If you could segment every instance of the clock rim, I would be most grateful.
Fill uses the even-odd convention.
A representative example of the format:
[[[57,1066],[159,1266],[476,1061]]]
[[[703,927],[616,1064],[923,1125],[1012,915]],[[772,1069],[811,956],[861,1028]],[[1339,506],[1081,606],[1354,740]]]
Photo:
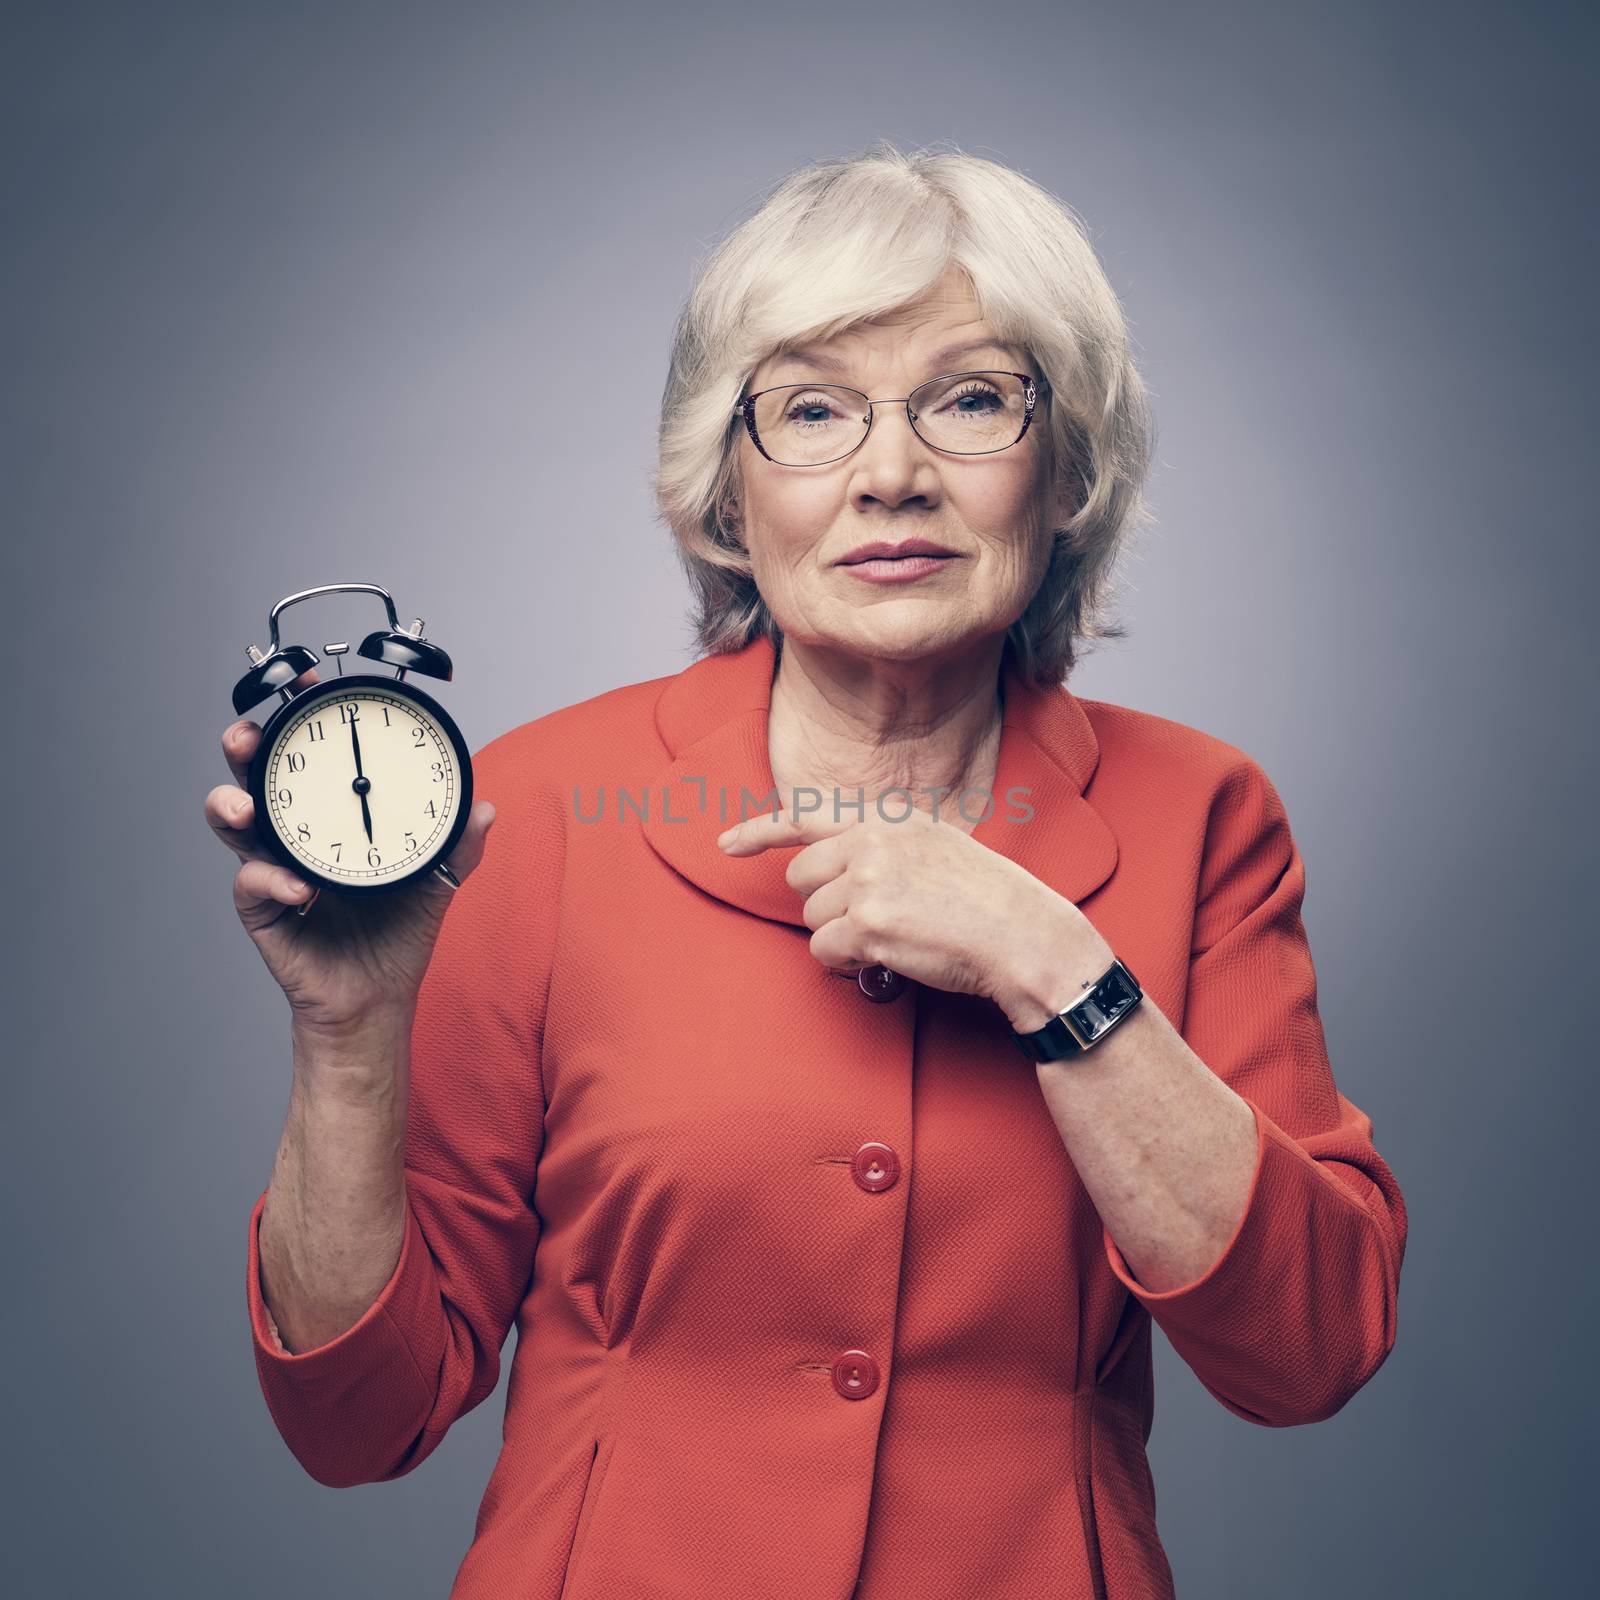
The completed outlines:
[[[473,770],[470,750],[454,718],[435,698],[411,683],[380,674],[349,674],[309,686],[289,700],[279,702],[264,725],[248,776],[258,838],[277,862],[301,878],[331,892],[354,897],[387,895],[411,886],[449,856],[464,831],[473,801]],[[461,798],[456,818],[440,847],[424,862],[404,874],[378,883],[357,883],[330,877],[297,857],[283,842],[273,826],[266,798],[265,775],[270,750],[291,714],[297,714],[309,698],[339,699],[344,691],[354,688],[379,689],[421,706],[447,736],[456,755],[461,776]]]

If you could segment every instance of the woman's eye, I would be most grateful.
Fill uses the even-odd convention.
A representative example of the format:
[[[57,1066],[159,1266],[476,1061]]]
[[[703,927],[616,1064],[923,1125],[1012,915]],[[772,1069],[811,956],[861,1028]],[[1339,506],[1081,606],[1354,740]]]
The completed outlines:
[[[978,387],[960,393],[953,397],[957,404],[957,409],[969,412],[981,412],[992,408],[991,403],[999,401],[999,396],[994,390],[986,387]],[[968,401],[977,402],[973,404],[961,404]]]
[[[831,414],[831,405],[825,399],[803,399],[792,402],[786,419],[801,424],[825,422]]]

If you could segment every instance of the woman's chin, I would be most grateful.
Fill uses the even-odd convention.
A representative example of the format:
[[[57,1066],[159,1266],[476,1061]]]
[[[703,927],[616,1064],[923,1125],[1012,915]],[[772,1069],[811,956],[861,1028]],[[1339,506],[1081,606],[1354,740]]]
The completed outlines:
[[[958,612],[941,616],[909,616],[899,622],[886,614],[887,607],[874,607],[869,618],[856,619],[847,625],[791,636],[803,645],[869,659],[904,661],[919,660],[969,646],[992,633],[1004,632],[1004,624],[997,621],[992,627],[976,626],[977,618]]]

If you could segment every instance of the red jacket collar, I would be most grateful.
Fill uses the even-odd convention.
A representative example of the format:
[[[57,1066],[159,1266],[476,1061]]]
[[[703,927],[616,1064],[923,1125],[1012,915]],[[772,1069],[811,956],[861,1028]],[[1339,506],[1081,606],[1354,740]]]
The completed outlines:
[[[783,876],[799,845],[765,851],[755,857],[729,857],[715,843],[718,834],[741,818],[741,794],[748,792],[744,815],[771,808],[774,785],[767,747],[767,719],[777,654],[771,639],[761,636],[738,652],[703,657],[670,679],[656,703],[656,726],[672,759],[654,778],[644,830],[650,845],[666,863],[705,892],[756,915],[804,928],[801,897]],[[1115,835],[1083,794],[1098,763],[1099,745],[1088,715],[1064,684],[1036,689],[1019,677],[1006,657],[1002,730],[991,813],[972,832],[977,841],[1014,861],[1077,904],[1107,880],[1119,859]]]

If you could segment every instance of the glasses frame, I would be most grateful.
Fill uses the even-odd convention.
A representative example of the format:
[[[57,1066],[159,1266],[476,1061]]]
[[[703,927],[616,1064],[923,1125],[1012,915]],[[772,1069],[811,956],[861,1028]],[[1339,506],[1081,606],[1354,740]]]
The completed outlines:
[[[1026,373],[990,368],[941,374],[918,385],[909,396],[875,401],[854,386],[825,382],[774,385],[743,397],[733,409],[733,419],[742,419],[753,443],[761,455],[774,464],[800,468],[834,464],[851,456],[866,443],[877,415],[876,407],[905,404],[909,424],[918,439],[930,449],[946,455],[965,457],[996,453],[1012,448],[1025,437],[1033,420],[1039,397],[1049,395],[1051,388],[1048,380]],[[1012,376],[1024,382],[1025,410],[1021,428],[1016,438],[1005,445],[982,451],[952,451],[933,444],[920,433],[911,400],[927,387],[955,378],[987,374]],[[765,394],[782,390],[802,390],[813,387],[841,390],[859,395],[867,407],[866,426],[860,441],[840,456],[817,462],[797,463],[779,462],[769,454],[759,437],[754,418],[755,401]]]

